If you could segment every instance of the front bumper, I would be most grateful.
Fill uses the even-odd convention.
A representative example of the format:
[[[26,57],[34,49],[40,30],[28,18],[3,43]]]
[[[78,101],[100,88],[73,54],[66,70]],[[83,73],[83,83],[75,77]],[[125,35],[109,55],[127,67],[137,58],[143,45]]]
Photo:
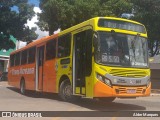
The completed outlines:
[[[132,97],[149,96],[151,91],[151,82],[148,87],[146,86],[136,86],[132,87],[128,86],[114,86],[110,87],[108,86],[102,82],[101,81],[97,81],[94,87],[94,97]],[[129,93],[128,91],[130,90],[134,90],[133,94],[132,92]]]

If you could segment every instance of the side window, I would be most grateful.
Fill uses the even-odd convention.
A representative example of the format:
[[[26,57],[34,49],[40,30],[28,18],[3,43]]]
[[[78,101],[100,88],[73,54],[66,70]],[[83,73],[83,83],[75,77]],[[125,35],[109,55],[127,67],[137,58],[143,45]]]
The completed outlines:
[[[13,55],[10,55],[10,66],[13,67],[14,65],[15,58],[15,54],[11,54]]]
[[[46,47],[46,60],[50,60],[56,57],[56,40],[51,40],[47,42]]]
[[[21,65],[20,64],[20,53],[21,52],[15,54],[15,66]]]
[[[66,57],[70,55],[71,45],[71,34],[66,34],[68,35],[61,36],[59,37],[58,42],[58,56],[59,58],[64,57]]]
[[[35,61],[35,55],[36,49],[37,48],[33,47],[29,49],[28,52],[28,64],[34,63]]]
[[[22,51],[21,56],[21,65],[23,65],[27,63],[27,50],[23,50],[25,51]]]

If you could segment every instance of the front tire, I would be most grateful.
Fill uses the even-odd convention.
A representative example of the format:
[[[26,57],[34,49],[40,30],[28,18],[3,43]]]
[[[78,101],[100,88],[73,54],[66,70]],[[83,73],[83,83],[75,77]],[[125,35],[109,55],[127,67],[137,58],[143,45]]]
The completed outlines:
[[[68,80],[64,80],[60,85],[59,95],[62,99],[62,100],[71,102],[75,101],[75,96],[73,96],[72,92],[73,94],[72,89],[72,87],[69,81]]]
[[[26,92],[25,87],[25,81],[23,79],[20,84],[20,92],[23,96]]]

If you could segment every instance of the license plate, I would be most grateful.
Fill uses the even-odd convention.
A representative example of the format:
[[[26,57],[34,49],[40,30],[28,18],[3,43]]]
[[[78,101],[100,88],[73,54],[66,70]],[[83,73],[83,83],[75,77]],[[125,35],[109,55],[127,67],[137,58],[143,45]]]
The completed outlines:
[[[136,89],[129,89],[128,88],[127,93],[131,94],[135,94],[136,93]]]

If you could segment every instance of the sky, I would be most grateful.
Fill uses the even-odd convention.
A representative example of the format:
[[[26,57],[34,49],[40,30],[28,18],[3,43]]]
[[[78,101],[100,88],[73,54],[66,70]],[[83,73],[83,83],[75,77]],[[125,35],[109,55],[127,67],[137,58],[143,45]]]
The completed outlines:
[[[31,28],[32,27],[36,27],[37,28],[36,33],[39,35],[37,39],[41,38],[45,36],[48,36],[48,32],[46,31],[41,31],[40,28],[34,23],[38,22],[38,18],[36,14],[35,15],[32,19],[27,21],[27,25]],[[28,0],[29,4],[31,4],[35,5],[34,9],[35,13],[41,13],[41,11],[39,7],[39,0]]]
[[[27,20],[27,26],[29,26],[29,28],[36,27],[37,28],[36,33],[39,35],[37,39],[41,38],[45,36],[48,36],[48,31],[41,31],[40,29],[36,24],[37,21],[38,23],[38,16],[35,14],[35,16],[32,16],[34,17],[30,20]],[[41,13],[41,11],[39,7],[34,7],[34,9],[35,13]]]
[[[36,33],[37,35],[38,33],[38,38],[36,40],[40,39],[41,38],[49,35],[49,32],[47,31],[41,31],[40,29],[36,24],[37,21],[38,23],[38,16],[35,14],[35,16],[32,16],[34,17],[30,20],[27,20],[27,24],[26,25],[30,27],[28,28],[36,27],[37,28]],[[41,13],[41,11],[39,7],[39,0],[28,0],[29,5],[30,4],[33,4],[35,6],[34,9],[35,13],[40,13]],[[18,44],[17,47],[17,49],[22,47],[26,46],[26,42],[19,41],[17,44]],[[53,33],[55,34],[60,32],[60,29],[58,29],[58,30]],[[16,8],[13,8],[13,10],[16,10]]]
[[[49,34],[49,32],[47,31],[41,31],[39,27],[34,23],[37,22],[38,22],[37,15],[36,15],[30,20],[32,21],[28,21],[27,25],[31,28],[32,27],[37,27],[37,29],[36,33],[39,35],[37,39],[41,38],[45,36],[48,36]],[[29,3],[35,5],[34,9],[35,13],[40,13],[41,11],[39,7],[39,0],[28,0]],[[56,30],[58,31],[54,31],[54,35],[55,34],[60,32],[60,29]]]
[[[32,16],[34,17],[30,20],[27,20],[27,24],[26,25],[30,27],[28,28],[36,27],[37,28],[36,33],[38,34],[38,38],[36,39],[40,39],[41,38],[49,35],[49,32],[47,31],[41,31],[39,27],[34,23],[37,22],[38,22],[38,18],[36,14],[34,15],[36,16]],[[40,13],[41,11],[39,7],[39,0],[28,0],[29,4],[33,4],[35,6],[34,9],[35,13]],[[20,45],[18,45],[20,48],[25,46],[26,44],[26,42],[22,42],[18,43]]]
[[[29,0],[27,1],[31,4],[33,4],[37,7],[39,7],[39,0]]]

